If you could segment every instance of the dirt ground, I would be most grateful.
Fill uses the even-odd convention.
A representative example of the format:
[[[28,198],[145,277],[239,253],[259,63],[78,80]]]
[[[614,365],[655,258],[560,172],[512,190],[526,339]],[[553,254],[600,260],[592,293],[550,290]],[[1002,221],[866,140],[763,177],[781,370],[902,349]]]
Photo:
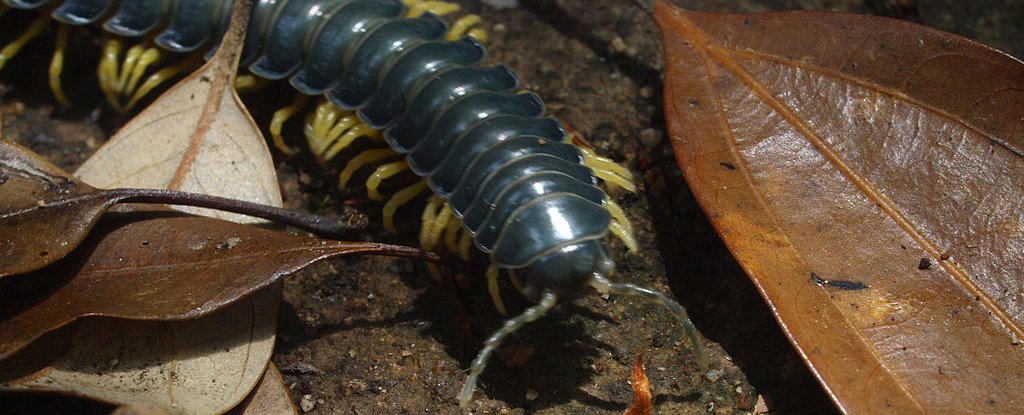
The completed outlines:
[[[465,0],[466,9],[482,16],[492,37],[488,43],[489,61],[509,64],[527,87],[544,97],[550,112],[583,134],[601,153],[630,167],[641,189],[638,194],[615,194],[633,221],[641,247],[638,255],[628,254],[620,242],[612,241],[619,279],[671,293],[689,310],[711,358],[710,371],[701,371],[679,326],[658,307],[626,298],[589,296],[566,305],[512,337],[489,364],[470,412],[484,414],[620,414],[632,399],[628,378],[635,354],[643,352],[659,414],[752,413],[759,398],[776,414],[833,414],[834,406],[785,339],[767,307],[723,245],[685,187],[664,134],[661,99],[659,34],[650,17],[627,0],[523,0],[508,10]],[[297,404],[321,414],[460,414],[454,398],[482,341],[503,322],[487,296],[482,278],[486,257],[453,267],[454,277],[439,284],[418,263],[395,259],[364,257],[320,263],[287,280],[274,361],[283,372]],[[61,166],[73,170],[124,121],[102,102],[88,79],[91,68],[67,84],[75,105],[67,110],[56,108],[44,84],[48,53],[25,52],[0,73],[0,100],[5,120],[4,135],[54,159]],[[817,0],[721,1],[695,0],[676,3],[694,10],[742,12],[794,9],[825,9],[900,17],[969,36],[1020,57],[1024,55],[1024,3],[1011,1]],[[288,207],[329,212],[341,203],[328,172],[304,153],[291,157],[276,155]],[[380,206],[356,198],[349,203],[376,218],[365,239],[413,244],[419,205],[400,210],[401,235],[384,234],[377,213]],[[506,300],[516,312],[528,304],[506,289]],[[258,119],[266,120],[266,101],[252,104]]]

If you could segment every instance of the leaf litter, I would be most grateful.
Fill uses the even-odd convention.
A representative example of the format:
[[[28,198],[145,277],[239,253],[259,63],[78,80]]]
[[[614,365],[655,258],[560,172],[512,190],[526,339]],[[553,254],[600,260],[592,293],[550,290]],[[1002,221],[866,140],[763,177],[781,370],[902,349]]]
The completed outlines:
[[[71,335],[57,347],[41,341],[5,363],[1,387],[8,390],[60,391],[125,405],[156,408],[171,413],[222,413],[242,401],[263,376],[273,348],[280,289],[277,279],[323,257],[360,251],[417,254],[418,250],[372,244],[326,241],[293,236],[212,219],[136,211],[107,215],[79,249],[45,269],[3,279],[2,296],[11,298],[1,324],[6,331],[0,357],[9,357],[36,339],[83,316],[92,316],[67,330]],[[220,50],[203,68],[171,89],[125,128],[81,167],[77,176],[100,187],[122,186],[200,190],[280,207],[282,203],[273,165],[261,135],[233,91],[234,78],[247,10],[237,11]],[[52,257],[58,258],[72,249],[116,198],[98,196],[93,203],[66,203],[68,210],[32,209],[7,215],[21,233],[24,219],[41,212],[78,225],[57,245],[65,249]],[[19,176],[10,189],[36,186],[22,198],[40,196],[38,191],[79,196],[92,190],[46,164],[40,174],[20,177],[31,169],[24,164],[8,164],[5,177]],[[210,211],[211,215],[249,222],[253,219]],[[131,167],[127,160],[140,160],[159,168]],[[169,116],[173,114],[194,116],[191,123]],[[226,149],[243,160],[235,160],[217,151]],[[48,174],[61,180],[48,183],[39,177]],[[171,118],[176,129],[160,123]],[[157,163],[141,155],[152,156],[165,162]],[[238,2],[240,7],[252,7],[250,2]],[[27,158],[9,157],[16,162]]]
[[[445,397],[444,384],[461,381],[456,359],[459,341],[430,334],[448,330],[438,326],[426,331],[414,330],[387,318],[393,313],[401,319],[412,318],[414,324],[443,324],[447,319],[438,317],[444,309],[431,308],[429,297],[448,298],[436,292],[424,293],[420,279],[404,276],[399,279],[387,276],[395,271],[394,264],[370,259],[373,266],[361,266],[367,271],[343,270],[341,278],[351,280],[351,289],[339,289],[331,284],[339,275],[316,276],[311,280],[292,280],[289,284],[293,292],[291,303],[294,311],[285,312],[285,322],[298,318],[304,323],[291,323],[286,332],[291,339],[277,355],[279,362],[315,362],[319,356],[347,359],[346,344],[362,345],[376,352],[366,357],[361,353],[354,359],[346,361],[358,367],[331,369],[332,376],[285,375],[300,390],[327,401],[316,408],[324,408],[378,408],[382,399],[402,401],[402,395],[419,402],[414,408],[445,408],[431,400],[421,400],[423,396]],[[492,49],[497,61],[511,61],[518,72],[546,97],[557,97],[550,102],[557,116],[570,120],[585,131],[611,131],[611,137],[598,136],[600,146],[610,145],[613,154],[620,152],[632,161],[636,154],[640,168],[650,175],[655,172],[644,164],[648,151],[628,139],[648,124],[644,122],[659,105],[652,99],[636,99],[638,88],[647,85],[657,85],[657,77],[636,77],[635,64],[645,65],[647,60],[657,61],[657,46],[645,39],[652,33],[647,16],[637,16],[628,4],[569,0],[561,3],[550,13],[533,5],[504,13],[501,22],[509,32],[497,32],[496,41],[500,43]],[[571,396],[584,402],[585,409],[605,413],[620,413],[628,398],[621,389],[610,385],[619,384],[629,375],[612,374],[608,369],[623,365],[628,366],[629,359],[616,352],[615,357],[590,355],[588,344],[565,338],[565,333],[545,335],[542,330],[523,336],[556,362],[575,362],[571,366],[551,373],[559,373],[563,383],[557,387],[580,388]],[[370,369],[381,361],[362,362],[371,357],[382,359],[386,365],[397,363],[387,358],[385,352],[398,351],[398,345],[383,340],[389,332],[381,328],[363,329],[358,326],[320,340],[321,330],[333,327],[331,323],[353,319],[359,324],[365,316],[371,323],[387,327],[416,343],[416,362],[438,369],[434,362],[446,363],[439,377],[410,378],[407,372]],[[543,391],[538,401],[522,401],[521,388],[526,387],[545,390],[536,386],[537,377],[522,374],[516,369],[503,369],[503,376],[490,381],[497,386],[486,393],[497,395],[501,401],[488,401],[482,408],[503,409],[509,405],[537,409],[541,412],[581,410],[577,402],[552,402]],[[740,349],[730,349],[730,356],[743,362],[744,371],[755,369],[759,362],[781,353],[785,343],[767,343],[762,337],[737,345],[726,340],[731,337],[750,338],[749,327],[741,325],[747,330],[745,336],[715,335],[715,340]],[[795,397],[801,408],[806,409],[809,397],[816,400],[809,388],[798,386],[793,377],[797,366],[787,363],[771,365],[771,373],[781,373],[781,381],[756,384],[774,394],[774,405],[785,405],[785,401]],[[682,274],[685,280],[670,280],[677,296],[706,295],[708,290],[702,286],[715,286],[721,281],[731,281],[718,277],[730,272],[716,268],[689,272],[690,265],[669,270],[677,278]],[[689,304],[709,304],[695,307],[699,314],[716,313],[713,325],[706,324],[702,326],[721,333],[729,327],[735,327],[737,318],[721,318],[742,311],[735,308],[737,299],[722,296],[713,298],[693,298],[686,300]],[[723,404],[721,399],[728,399],[729,391],[714,391],[702,398],[686,397],[684,392],[674,388],[667,402],[659,399],[659,407],[699,406],[697,413],[703,413],[707,399],[714,398],[720,412],[733,403]],[[646,331],[628,332],[628,327],[613,329],[597,326],[595,334],[607,332],[618,335],[603,340],[617,350],[634,350],[635,343],[624,344],[632,337],[641,338]],[[602,45],[617,34],[626,39],[627,44],[640,48],[639,58],[635,60],[605,54]],[[370,375],[379,380],[370,382],[371,389],[361,393],[336,395],[331,391],[342,391],[342,384]],[[377,294],[378,300],[345,306],[341,317],[335,316],[332,301],[354,301],[349,296],[364,297],[368,294]],[[703,237],[698,222],[695,233],[688,226],[684,235],[679,235],[679,227],[668,231],[673,237],[682,236],[689,240],[710,240],[712,246],[717,243],[713,237]],[[650,314],[645,324],[628,316],[604,309],[625,326],[651,325]],[[593,362],[598,368],[592,378],[580,378],[578,364],[582,361]],[[480,306],[475,309],[473,316],[486,324],[497,320],[488,316],[489,308]],[[556,58],[565,64],[565,69],[554,72],[534,62],[546,62]],[[513,48],[521,36],[542,39],[530,48]],[[586,300],[579,303],[587,308],[605,308],[600,302]],[[575,327],[576,323],[556,324],[544,327],[561,330]],[[559,13],[564,10],[574,17],[566,23],[560,23]],[[676,200],[677,194],[651,192],[653,196]],[[743,3],[730,6],[747,10],[764,6]],[[648,355],[655,359],[666,354],[664,350],[652,350]],[[38,147],[35,135],[28,134],[22,139]],[[594,89],[603,91],[602,95],[608,99],[592,100]],[[75,155],[63,156],[61,151],[47,153],[60,158],[73,160]],[[753,360],[740,350],[760,350]],[[720,350],[715,357],[727,365],[727,355]],[[620,404],[617,408],[604,409],[610,399]],[[548,27],[553,21],[566,30],[555,31]],[[858,2],[853,6],[830,2],[833,7],[857,8]],[[637,208],[634,214],[639,214],[642,222],[647,220],[641,214],[647,208]],[[573,40],[580,28],[589,35]],[[600,62],[594,58],[590,49],[596,46]],[[404,295],[390,296],[392,291],[409,291]],[[387,386],[387,393],[381,394],[376,385]],[[700,278],[704,283],[690,284],[690,278]],[[752,371],[752,375],[764,382],[764,376]],[[566,313],[565,320],[578,320],[575,316]],[[647,279],[646,268],[637,277]],[[330,365],[319,362],[318,367],[329,369]],[[680,194],[686,194],[685,190],[671,187]],[[375,273],[377,268],[385,269],[388,273]],[[621,105],[636,100],[638,105]],[[757,328],[757,334],[771,329]],[[361,390],[344,386],[345,391]],[[414,389],[422,383],[427,389]],[[411,291],[403,285],[412,283]],[[571,346],[563,346],[567,342],[576,342]],[[534,366],[543,359],[534,359]],[[634,29],[625,30],[626,23]],[[557,339],[546,341],[545,336]],[[587,324],[587,331],[595,328]],[[822,275],[834,279],[835,275]],[[442,350],[437,350],[439,340]],[[747,408],[741,404],[735,408]],[[671,262],[676,258],[665,258]]]

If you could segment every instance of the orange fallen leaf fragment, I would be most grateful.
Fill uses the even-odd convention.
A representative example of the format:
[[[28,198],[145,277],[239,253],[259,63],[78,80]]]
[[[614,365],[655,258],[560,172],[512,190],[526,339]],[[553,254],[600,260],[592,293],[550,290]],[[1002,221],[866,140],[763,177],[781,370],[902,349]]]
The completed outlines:
[[[632,372],[631,380],[634,396],[632,403],[625,411],[622,415],[653,415],[653,399],[649,380],[646,374],[643,362],[643,353],[637,355]]]

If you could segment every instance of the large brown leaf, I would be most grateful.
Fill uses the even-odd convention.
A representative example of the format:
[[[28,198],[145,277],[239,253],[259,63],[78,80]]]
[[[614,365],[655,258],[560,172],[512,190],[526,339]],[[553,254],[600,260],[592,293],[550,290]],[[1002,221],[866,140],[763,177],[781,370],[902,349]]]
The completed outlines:
[[[848,413],[1018,413],[1024,402],[1024,348],[1021,343],[1024,312],[1024,65],[1011,57],[963,38],[912,24],[882,18],[813,12],[731,15],[691,13],[657,1],[656,18],[662,30],[666,60],[665,97],[666,117],[679,163],[700,204],[777,315],[780,324],[842,410]]]
[[[316,261],[333,256],[360,253],[372,253],[403,256],[419,256],[422,250],[365,242],[339,242],[296,236],[210,218],[196,217],[167,212],[133,212],[129,213],[110,213],[104,217],[79,249],[61,261],[41,270],[0,280],[0,298],[5,299],[0,314],[0,359],[6,358],[43,334],[83,316],[102,316],[144,320],[184,320],[202,316],[266,286]]]
[[[0,277],[34,271],[60,259],[77,247],[105,211],[116,203],[125,202],[170,203],[181,205],[209,207],[288,223],[324,235],[336,235],[365,224],[365,218],[332,219],[258,204],[197,194],[154,189],[120,189],[98,190],[77,180],[29,150],[12,143],[0,140]]]

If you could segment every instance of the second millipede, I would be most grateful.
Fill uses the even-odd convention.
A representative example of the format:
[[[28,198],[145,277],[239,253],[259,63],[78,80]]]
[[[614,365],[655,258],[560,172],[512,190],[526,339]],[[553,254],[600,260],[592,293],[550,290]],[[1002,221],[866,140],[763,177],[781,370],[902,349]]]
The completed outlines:
[[[397,0],[260,0],[255,3],[241,64],[254,74],[267,80],[285,80],[304,95],[323,95],[333,106],[356,112],[362,123],[379,131],[391,150],[403,155],[410,169],[421,177],[436,196],[446,201],[477,248],[489,255],[495,279],[499,269],[513,273],[522,294],[538,303],[510,320],[487,340],[474,361],[458,399],[464,408],[472,398],[478,377],[502,340],[523,325],[541,317],[559,303],[593,292],[636,295],[664,306],[681,322],[701,362],[705,359],[693,325],[680,305],[657,291],[608,280],[616,267],[608,252],[606,238],[611,231],[628,242],[629,234],[621,229],[626,218],[597,183],[603,168],[591,162],[593,154],[567,142],[561,122],[546,116],[544,103],[536,94],[518,91],[518,79],[506,65],[481,67],[485,48],[471,35],[448,41],[449,25],[428,8],[410,19],[407,4]],[[195,53],[219,37],[225,29],[234,1],[200,0],[146,0],[124,1],[96,0],[2,0],[8,7],[26,9],[52,7],[51,18],[68,25],[102,24],[105,30],[123,37],[153,36],[155,44],[171,52]]]

